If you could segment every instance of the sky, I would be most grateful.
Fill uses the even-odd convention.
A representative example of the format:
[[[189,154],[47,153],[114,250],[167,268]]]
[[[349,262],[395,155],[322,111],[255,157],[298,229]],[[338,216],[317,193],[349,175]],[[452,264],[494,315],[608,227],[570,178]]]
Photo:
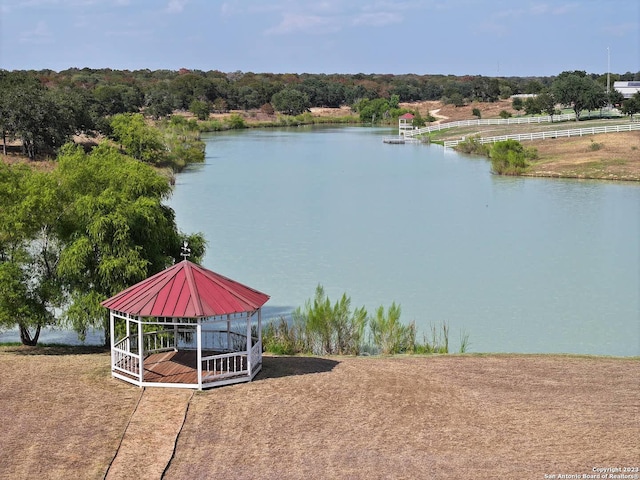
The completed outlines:
[[[170,70],[186,69],[253,72],[257,73],[434,74],[502,76],[552,76],[567,70],[583,70],[591,74],[640,72],[640,1],[631,0],[311,0],[0,0],[0,70],[91,68]]]

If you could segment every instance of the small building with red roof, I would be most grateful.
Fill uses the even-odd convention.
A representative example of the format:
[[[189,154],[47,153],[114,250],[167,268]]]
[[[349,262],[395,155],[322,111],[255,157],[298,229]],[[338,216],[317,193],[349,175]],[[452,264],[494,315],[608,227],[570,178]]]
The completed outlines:
[[[416,117],[410,113],[406,113],[399,117],[399,135],[403,137],[406,130],[413,130],[413,119]]]
[[[186,259],[102,302],[110,313],[111,355],[112,376],[142,387],[157,386],[200,389],[252,380],[262,367],[262,329],[261,308],[269,299],[268,295],[191,262]]]

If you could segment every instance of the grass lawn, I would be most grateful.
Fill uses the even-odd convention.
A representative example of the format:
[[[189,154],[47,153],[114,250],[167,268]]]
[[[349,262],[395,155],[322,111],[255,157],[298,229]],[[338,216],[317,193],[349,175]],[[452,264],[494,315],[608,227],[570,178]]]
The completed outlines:
[[[163,478],[170,479],[199,478],[356,478],[544,478],[544,474],[585,474],[600,466],[637,466],[640,455],[640,359],[535,355],[452,355],[448,356],[348,357],[264,357],[264,369],[253,382],[198,392],[190,399],[185,422],[177,438],[176,449]],[[140,396],[140,389],[110,378],[108,354],[13,347],[0,347],[1,394],[0,478],[102,478],[115,453]],[[165,408],[169,409],[176,392],[154,390],[157,414],[145,413],[141,420],[152,426],[161,424]],[[135,452],[124,452],[135,463]]]

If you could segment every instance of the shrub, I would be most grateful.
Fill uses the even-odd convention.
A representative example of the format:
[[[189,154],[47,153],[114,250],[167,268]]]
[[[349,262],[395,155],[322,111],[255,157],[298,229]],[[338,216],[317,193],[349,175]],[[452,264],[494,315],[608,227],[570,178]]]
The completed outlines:
[[[312,353],[321,354],[347,354],[356,355],[360,353],[367,319],[367,313],[364,307],[358,308],[351,312],[351,299],[344,294],[339,301],[332,305],[322,286],[318,284],[313,302],[307,300],[304,309],[297,308],[293,313],[294,324],[299,326],[300,334],[304,337],[301,341]]]
[[[267,102],[260,107],[260,111],[264,114],[268,115],[272,115],[276,112],[271,104],[272,103]]]
[[[384,306],[379,307],[376,312],[376,316],[370,319],[369,323],[371,332],[372,343],[378,350],[381,354],[392,354],[401,353],[414,350],[415,342],[415,324],[403,325],[400,321],[401,307],[393,302],[385,314]]]
[[[473,108],[472,113],[475,116],[479,119],[481,119],[481,113],[479,109],[477,108]]]
[[[246,128],[246,124],[244,120],[240,115],[236,114],[232,114],[226,121],[227,125],[228,125],[229,129],[242,129]]]
[[[596,151],[600,150],[603,146],[603,144],[601,143],[595,142],[592,140],[591,139],[590,150],[592,151]]]
[[[512,115],[511,113],[506,111],[507,110],[502,110],[499,114],[499,115],[502,119],[506,119],[512,117]]]
[[[468,154],[476,154],[485,156],[489,156],[489,146],[485,144],[481,144],[476,137],[470,137],[462,141],[455,147],[457,151]]]
[[[282,355],[291,355],[304,352],[304,347],[300,342],[301,335],[297,332],[296,327],[290,326],[285,317],[280,317],[279,321],[270,323],[264,329],[262,342],[265,350],[272,353]]]
[[[494,143],[490,150],[490,155],[492,166],[492,171],[497,174],[504,175],[520,175],[528,165],[526,159],[523,146],[520,142],[513,140],[507,140]]]

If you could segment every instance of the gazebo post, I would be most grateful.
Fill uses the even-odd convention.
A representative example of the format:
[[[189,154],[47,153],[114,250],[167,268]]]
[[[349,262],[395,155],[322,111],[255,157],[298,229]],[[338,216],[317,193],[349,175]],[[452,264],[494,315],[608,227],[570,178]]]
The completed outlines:
[[[174,325],[174,350],[177,351],[178,351],[178,342],[179,336],[178,325],[176,322]]]
[[[109,309],[110,322],[109,320],[110,326],[110,343],[111,351],[110,349],[111,365],[111,369],[113,372],[115,365],[115,357],[114,353],[115,339],[115,321],[113,311]]]
[[[197,369],[198,389],[202,391],[202,350],[201,327],[201,318],[198,318],[197,321],[196,330],[197,350],[196,354],[197,358]]]
[[[125,325],[126,327],[125,336],[127,340],[126,343],[126,348],[127,352],[131,352],[130,335],[130,315],[126,313]]]
[[[144,348],[143,327],[141,317],[137,315],[138,331],[138,342],[139,364],[139,376],[140,386],[142,386],[144,379]]]
[[[246,341],[247,349],[247,361],[248,375],[251,379],[252,371],[253,366],[251,360],[252,339],[251,332],[251,316],[247,311],[247,343]]]

